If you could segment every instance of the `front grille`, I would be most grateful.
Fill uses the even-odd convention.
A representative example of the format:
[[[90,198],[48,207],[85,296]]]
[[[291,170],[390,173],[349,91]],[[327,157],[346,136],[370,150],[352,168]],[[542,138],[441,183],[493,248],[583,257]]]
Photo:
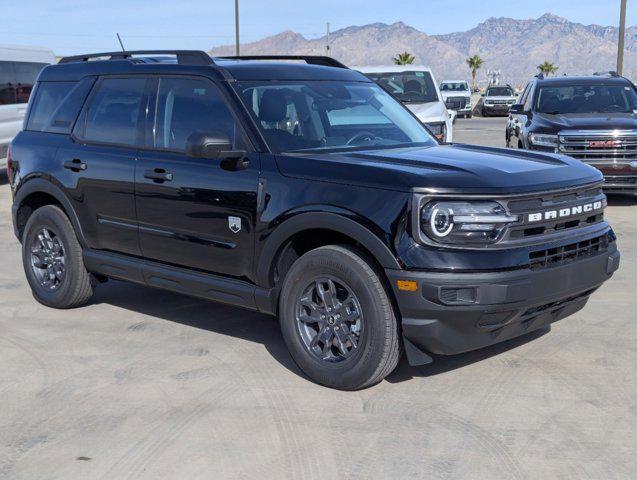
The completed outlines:
[[[589,163],[601,162],[608,163],[608,159],[615,160],[628,160],[637,159],[637,132],[623,132],[601,132],[581,134],[571,133],[564,133],[559,136],[559,144],[558,149],[560,153],[565,154],[577,159],[585,160]]]
[[[490,104],[497,105],[506,105],[510,102],[507,100],[490,100],[488,101]]]
[[[514,224],[508,229],[507,236],[504,240],[515,241],[554,234],[566,231],[575,231],[604,221],[603,209],[606,205],[606,198],[600,186],[591,187],[541,194],[527,198],[513,199],[506,202],[507,209],[512,214],[518,215],[522,218],[521,222]],[[601,201],[602,208],[578,214],[532,222],[528,220],[529,214],[551,211],[558,212],[573,207],[593,204]]]
[[[543,269],[566,264],[582,258],[591,257],[597,254],[607,251],[609,243],[607,234],[599,237],[570,244],[554,248],[535,251],[529,254],[529,263],[532,270]]]
[[[449,97],[445,102],[447,108],[454,110],[459,110],[465,108],[467,103],[467,99],[464,97]]]

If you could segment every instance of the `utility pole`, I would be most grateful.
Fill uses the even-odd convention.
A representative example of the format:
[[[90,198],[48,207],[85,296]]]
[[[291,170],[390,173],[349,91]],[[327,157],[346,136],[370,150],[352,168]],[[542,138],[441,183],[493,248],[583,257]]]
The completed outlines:
[[[240,56],[240,46],[239,25],[239,0],[235,0],[235,32],[236,52],[236,56]]]
[[[620,14],[619,37],[618,42],[617,65],[617,73],[622,76],[623,66],[623,58],[624,50],[625,34],[626,12],[626,8],[627,0],[621,0]]]
[[[326,55],[329,56],[330,56],[330,24],[328,21],[326,25],[327,26],[326,43]]]

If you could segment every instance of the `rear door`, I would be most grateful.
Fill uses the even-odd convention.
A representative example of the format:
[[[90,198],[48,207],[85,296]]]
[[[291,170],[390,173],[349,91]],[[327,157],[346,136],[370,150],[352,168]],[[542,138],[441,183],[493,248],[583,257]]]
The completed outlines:
[[[91,248],[111,251],[140,256],[134,194],[135,171],[138,147],[144,140],[148,102],[147,85],[151,81],[143,77],[103,77],[97,81],[75,127],[73,139],[65,146],[59,150],[57,163],[63,168],[62,180],[67,188],[83,228],[85,237]]]
[[[241,128],[219,88],[207,77],[161,77],[156,80],[156,97],[151,103],[151,114],[155,120],[152,130],[147,136],[149,148],[140,152],[136,177],[136,206],[139,223],[141,249],[144,257],[166,263],[239,278],[249,277],[252,265],[259,170],[259,157],[249,149]],[[190,157],[185,153],[186,139],[195,132],[221,132],[229,138],[235,150],[248,150],[243,169],[231,169],[225,161]]]

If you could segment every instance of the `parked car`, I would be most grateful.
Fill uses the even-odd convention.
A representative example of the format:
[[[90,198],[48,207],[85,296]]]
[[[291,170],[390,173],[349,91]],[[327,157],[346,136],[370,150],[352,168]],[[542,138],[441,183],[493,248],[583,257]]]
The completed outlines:
[[[53,308],[73,308],[87,303],[98,283],[117,278],[279,316],[283,338],[295,362],[314,381],[334,388],[358,390],[380,381],[395,368],[403,350],[412,366],[432,362],[431,353],[451,355],[483,347],[545,327],[583,308],[592,293],[617,270],[620,258],[613,231],[604,217],[605,200],[600,172],[576,160],[552,154],[439,143],[406,107],[368,78],[327,57],[279,56],[212,59],[203,52],[120,52],[70,57],[42,70],[24,128],[12,142],[8,158],[14,232],[21,243],[25,275],[37,301]]]
[[[399,100],[421,120],[438,139],[449,143],[453,141],[453,125],[455,118],[455,112],[448,111],[440,93],[437,83],[430,68],[420,65],[398,65],[394,66],[376,66],[352,67],[370,78]]]
[[[4,171],[5,165],[6,153],[10,142],[21,129],[30,94],[38,74],[43,67],[54,62],[55,58],[50,50],[43,48],[16,46],[0,45],[0,171]]]
[[[504,116],[508,115],[510,107],[517,101],[517,97],[512,87],[508,85],[503,86],[491,86],[487,88],[485,94],[483,94],[483,103],[481,111],[483,117],[497,115]]]
[[[472,118],[472,94],[467,81],[463,80],[443,80],[440,85],[440,92],[448,110],[452,110],[457,112],[457,115],[467,118]]]
[[[585,77],[535,77],[527,85],[518,103],[511,108],[505,135],[507,146],[565,154],[598,168],[605,177],[604,189],[608,192],[619,193],[637,193],[637,91],[633,83],[613,72],[607,75],[596,75]]]

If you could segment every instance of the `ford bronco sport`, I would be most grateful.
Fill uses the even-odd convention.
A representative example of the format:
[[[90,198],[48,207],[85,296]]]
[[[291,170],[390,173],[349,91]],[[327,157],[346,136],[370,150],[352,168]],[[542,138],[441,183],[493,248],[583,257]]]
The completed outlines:
[[[24,269],[36,300],[55,309],[76,307],[88,302],[96,285],[109,279],[127,280],[279,316],[283,337],[296,364],[315,382],[341,389],[360,389],[378,382],[394,370],[403,350],[413,366],[429,363],[432,353],[450,355],[484,347],[549,325],[581,309],[595,290],[619,267],[615,235],[604,218],[605,199],[598,170],[560,155],[438,143],[410,111],[368,78],[327,57],[212,58],[196,51],[110,53],[66,58],[41,72],[23,128],[12,143],[8,159],[14,230],[22,245]]]

